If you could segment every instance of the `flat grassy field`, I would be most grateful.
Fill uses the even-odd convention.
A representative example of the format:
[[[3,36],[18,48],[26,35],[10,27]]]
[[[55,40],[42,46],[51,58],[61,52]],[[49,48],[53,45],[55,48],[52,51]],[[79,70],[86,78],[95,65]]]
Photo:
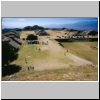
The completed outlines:
[[[70,52],[77,55],[78,56],[82,57],[88,60],[93,62],[94,64],[98,64],[98,49],[93,47],[98,47],[98,43],[96,42],[63,42],[62,44],[64,47],[65,48]]]
[[[18,58],[11,63],[11,68],[5,69],[5,74],[2,78],[3,81],[97,81],[98,79],[98,67],[94,67],[88,64],[90,62],[86,62],[89,61],[97,65],[98,65],[98,49],[96,48],[98,44],[97,42],[64,42],[60,43],[65,47],[62,47],[57,41],[53,40],[49,40],[48,43],[48,45],[36,44],[25,44],[21,46],[19,51],[18,52]],[[26,38],[28,34],[34,34],[34,31],[22,31],[21,34],[21,38]],[[56,35],[60,35],[61,33],[64,34],[65,32],[66,31],[57,31],[47,30],[49,31],[51,36],[56,32]],[[32,66],[30,67],[34,66],[34,70],[28,70],[28,67]],[[9,71],[10,72],[12,69],[13,73],[6,73]],[[40,41],[42,41],[46,38],[44,37],[42,40]],[[66,51],[66,50],[68,50],[67,54]],[[14,69],[15,68],[17,69]]]
[[[35,66],[35,69],[38,70],[53,69],[61,68],[62,66],[62,68],[67,67],[67,64],[71,64],[74,62],[68,58],[68,57],[64,55],[64,50],[63,52],[62,48],[57,51],[55,47],[55,49],[51,47],[43,45],[37,44],[32,45],[30,44],[31,45],[25,44],[27,45],[22,45],[18,53],[18,58],[11,63],[12,64],[20,65],[23,69],[27,69],[27,67],[31,66]],[[38,49],[40,48],[41,50],[39,51]],[[27,64],[26,62],[27,59]]]
[[[49,57],[49,51],[48,50],[44,50],[40,52],[37,50],[40,46],[41,45],[36,44],[38,45],[33,44],[35,45],[25,45],[21,46],[21,47],[18,53],[18,58],[12,62],[12,64],[16,64],[21,66],[24,67],[29,66],[33,64],[34,64],[35,61],[45,58],[46,60],[47,54]],[[25,62],[27,59],[27,63]]]
[[[19,54],[18,58],[14,61],[11,63],[18,65],[22,67],[22,70],[21,70],[15,74],[3,76],[2,80],[8,81],[97,81],[98,79],[98,67],[93,67],[88,65],[84,66],[73,66],[73,61],[71,61],[67,56],[65,60],[65,56],[60,54],[58,56],[58,52],[51,51],[51,49],[45,49],[42,51],[41,52],[36,49],[39,47],[41,47],[41,45],[25,45],[21,47],[18,53],[20,53]],[[62,43],[66,49],[68,49],[69,52],[74,53],[74,54],[89,60],[97,64],[97,49],[91,48],[97,45],[97,42],[76,42],[72,43],[68,42],[69,43]],[[34,65],[34,63],[37,63],[43,67],[36,68],[39,69],[41,70],[29,71],[28,72],[27,67],[31,65]],[[69,64],[71,66],[69,67],[65,67],[65,64]],[[27,58],[27,65],[25,62],[25,58]],[[62,53],[61,51],[60,53]]]

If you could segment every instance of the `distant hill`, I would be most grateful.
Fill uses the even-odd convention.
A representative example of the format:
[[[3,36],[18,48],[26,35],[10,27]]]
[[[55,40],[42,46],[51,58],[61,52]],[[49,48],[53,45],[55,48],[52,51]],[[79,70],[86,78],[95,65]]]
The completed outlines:
[[[63,28],[64,27],[65,28],[79,30],[86,30],[84,31],[93,30],[98,31],[98,21],[91,21],[93,22],[89,21],[85,21],[83,22],[79,22],[72,24],[55,24],[47,25],[44,27],[53,28]]]
[[[36,25],[32,26],[27,26],[22,29],[25,30],[36,30],[41,29],[39,30],[44,30],[44,27]]]
[[[2,29],[2,33],[5,33],[13,31],[22,31],[22,29],[18,28],[4,28],[6,29]]]

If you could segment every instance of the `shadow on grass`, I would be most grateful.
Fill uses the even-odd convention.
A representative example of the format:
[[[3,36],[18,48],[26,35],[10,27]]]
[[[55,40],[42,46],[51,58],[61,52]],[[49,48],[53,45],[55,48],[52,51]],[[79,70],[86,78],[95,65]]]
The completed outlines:
[[[64,48],[64,47],[59,41],[59,45]]]
[[[11,75],[16,73],[20,71],[21,69],[21,67],[17,65],[13,64],[14,65],[10,65],[2,67],[2,77],[3,77],[7,75]]]

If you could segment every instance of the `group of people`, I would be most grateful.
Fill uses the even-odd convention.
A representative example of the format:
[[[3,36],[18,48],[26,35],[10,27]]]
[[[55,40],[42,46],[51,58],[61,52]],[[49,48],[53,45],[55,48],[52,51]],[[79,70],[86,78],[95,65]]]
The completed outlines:
[[[46,42],[42,41],[42,45],[48,45],[48,41],[44,41]]]
[[[29,66],[28,69],[28,71],[33,70],[34,70],[34,66]]]
[[[34,70],[34,66],[28,66],[27,70],[28,69],[29,70],[27,71]],[[25,58],[25,62],[27,65],[28,62],[26,56]]]

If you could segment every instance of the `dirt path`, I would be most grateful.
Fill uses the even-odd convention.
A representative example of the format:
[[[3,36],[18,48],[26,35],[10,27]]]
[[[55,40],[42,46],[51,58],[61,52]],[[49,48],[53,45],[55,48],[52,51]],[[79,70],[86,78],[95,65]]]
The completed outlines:
[[[77,56],[73,54],[68,52],[69,53],[66,53],[66,56],[76,63],[78,65],[82,65],[91,64],[93,63],[83,58]],[[49,48],[50,46],[52,50],[57,52],[58,51],[66,52],[66,50],[66,49],[60,46],[57,41],[50,41],[50,43]]]
[[[66,54],[69,58],[75,62],[75,65],[81,66],[82,65],[93,64],[93,63],[85,59],[79,57],[75,55],[70,53],[66,53]]]
[[[51,60],[47,61],[43,60],[41,60],[36,63],[35,64],[36,67],[35,70],[44,70],[53,69],[57,69],[69,67],[69,65],[64,63],[59,62]]]
[[[69,53],[69,52],[65,54],[66,50],[65,48],[61,47],[57,41],[53,40],[48,40],[48,45],[45,46],[44,44],[43,48],[48,49],[51,53],[51,55],[53,55],[57,58],[52,58],[48,60],[49,59],[46,59],[38,60],[35,64],[36,67],[37,65],[36,70],[53,69],[57,69],[59,68],[70,67],[71,65],[74,66],[81,66],[89,64],[91,64],[93,63],[87,60],[82,58],[81,58],[73,54]],[[60,57],[64,57],[62,58],[66,59],[66,62],[64,62],[60,61]],[[71,62],[67,62],[68,60],[69,58]]]
[[[81,66],[81,65],[94,64],[91,62],[83,58],[78,57],[78,56],[74,55],[75,54],[69,53],[70,52],[66,53],[66,56],[76,63],[76,65],[78,65],[79,66],[80,65]],[[51,41],[51,45],[50,46],[51,46],[51,49],[53,45],[53,50],[55,50],[56,52],[60,50],[61,51],[62,50],[63,52],[66,52],[66,49],[62,47],[58,43],[58,42],[55,41]],[[54,48],[56,48],[54,49]],[[56,49],[56,50],[55,49]]]
[[[60,46],[57,41],[53,40],[49,40],[49,45],[48,45],[50,50],[57,53],[60,52],[65,52],[65,49]]]
[[[40,48],[43,50],[47,50],[45,49],[51,50],[49,51],[56,53],[64,51],[63,52],[66,50],[60,46],[57,41],[53,40],[48,40],[48,45],[44,45]]]

